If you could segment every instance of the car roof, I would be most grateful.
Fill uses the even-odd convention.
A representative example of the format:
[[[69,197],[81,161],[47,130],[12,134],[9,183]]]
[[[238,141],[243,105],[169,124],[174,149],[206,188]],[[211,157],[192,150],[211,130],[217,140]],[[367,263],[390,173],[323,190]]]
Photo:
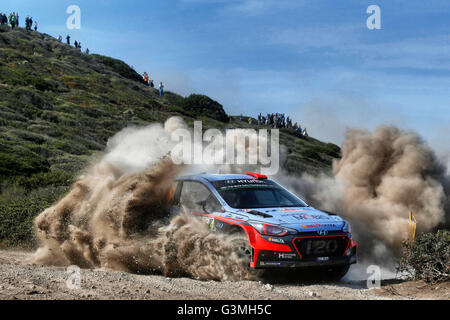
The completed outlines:
[[[210,182],[215,181],[219,181],[237,179],[254,179],[252,176],[244,174],[212,174],[202,173],[200,174],[190,175],[178,177],[176,180],[196,180],[200,181],[202,180],[206,180]]]

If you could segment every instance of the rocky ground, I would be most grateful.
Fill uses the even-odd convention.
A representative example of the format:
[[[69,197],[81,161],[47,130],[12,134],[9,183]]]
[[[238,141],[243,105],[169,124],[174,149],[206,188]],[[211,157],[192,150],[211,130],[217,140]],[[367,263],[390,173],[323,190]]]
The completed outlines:
[[[450,283],[431,285],[420,282],[393,280],[384,280],[380,289],[367,289],[365,281],[343,281],[325,284],[277,281],[240,281],[236,282],[226,281],[200,281],[188,278],[168,278],[156,275],[139,275],[109,270],[97,269],[81,269],[81,288],[68,289],[67,281],[70,276],[64,268],[44,266],[35,266],[27,264],[31,252],[9,251],[0,251],[0,299],[184,299],[256,299],[265,300],[288,299],[439,299],[450,299]]]

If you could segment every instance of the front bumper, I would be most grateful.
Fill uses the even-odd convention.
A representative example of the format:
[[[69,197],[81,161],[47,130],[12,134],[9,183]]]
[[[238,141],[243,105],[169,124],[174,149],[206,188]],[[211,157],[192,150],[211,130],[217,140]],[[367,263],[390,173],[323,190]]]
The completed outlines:
[[[320,266],[347,265],[357,263],[357,243],[351,239],[351,234],[340,233],[322,237],[315,235],[303,234],[300,236],[283,237],[283,245],[276,248],[272,245],[274,241],[280,241],[273,237],[262,236],[257,246],[253,246],[253,250],[254,254],[251,266],[256,269],[269,268],[296,268]],[[320,250],[316,252],[310,250],[312,245],[307,241],[323,242],[319,246],[329,243],[338,246],[333,250]]]
[[[291,258],[287,257],[285,252],[264,251],[260,251],[256,260],[256,263],[253,264],[255,269],[272,268],[300,268],[305,267],[343,265],[348,265],[357,263],[357,258],[356,247],[352,247],[349,255],[338,257],[327,257],[305,258],[301,258],[297,256]]]

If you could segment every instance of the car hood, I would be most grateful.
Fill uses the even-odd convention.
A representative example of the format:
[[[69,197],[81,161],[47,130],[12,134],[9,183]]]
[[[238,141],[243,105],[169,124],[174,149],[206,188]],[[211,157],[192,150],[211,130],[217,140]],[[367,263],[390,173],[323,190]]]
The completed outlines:
[[[248,218],[248,220],[253,220],[260,221],[265,223],[279,225],[305,232],[323,230],[341,230],[345,223],[343,219],[338,216],[329,214],[311,207],[286,207],[282,208],[266,208],[244,209],[234,211],[239,214],[245,214]],[[270,215],[271,217],[268,216],[264,217],[264,215]]]

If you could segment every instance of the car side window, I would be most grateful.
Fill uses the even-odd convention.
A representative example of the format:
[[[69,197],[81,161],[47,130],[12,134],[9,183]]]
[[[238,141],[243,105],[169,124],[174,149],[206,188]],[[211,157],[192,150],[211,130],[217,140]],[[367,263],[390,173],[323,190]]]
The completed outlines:
[[[205,212],[204,207],[208,207],[207,208],[209,212],[209,208],[217,207],[217,203],[220,207],[218,201],[207,187],[201,183],[192,181],[184,181],[183,184],[180,196],[180,204],[189,210],[193,212]],[[205,206],[201,205],[200,202],[204,202]]]

